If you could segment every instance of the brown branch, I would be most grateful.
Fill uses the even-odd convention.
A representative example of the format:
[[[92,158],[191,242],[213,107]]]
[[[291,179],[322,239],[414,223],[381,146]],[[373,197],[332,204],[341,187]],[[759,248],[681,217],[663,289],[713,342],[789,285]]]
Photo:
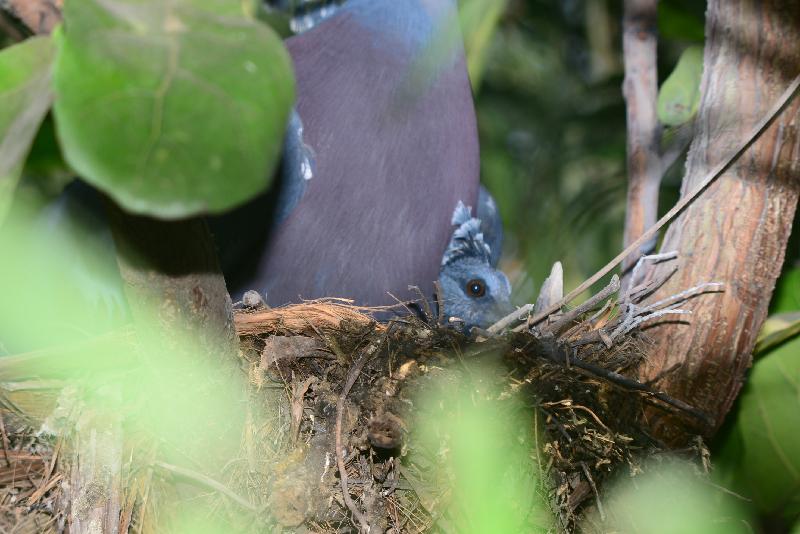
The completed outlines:
[[[623,24],[623,52],[625,72],[623,91],[626,103],[627,127],[627,154],[628,188],[624,241],[626,247],[656,222],[657,215],[659,188],[664,171],[660,150],[662,128],[657,117],[656,107],[658,87],[657,70],[657,0],[625,0]],[[623,277],[622,285],[625,289],[628,284],[627,272],[640,255],[651,251],[640,250],[625,259],[622,265]]]
[[[695,318],[689,325],[665,324],[647,332],[654,343],[640,372],[644,382],[679,363],[678,370],[660,382],[661,389],[704,409],[711,417],[713,425],[700,429],[683,427],[671,417],[655,412],[645,412],[651,434],[675,446],[686,442],[690,433],[700,430],[708,437],[714,434],[735,401],[751,363],[751,355],[759,329],[767,315],[770,298],[783,263],[800,192],[800,100],[787,105],[800,87],[800,55],[785,45],[800,40],[800,20],[786,15],[800,11],[800,0],[776,0],[766,3],[755,0],[708,0],[706,34],[700,103],[695,126],[696,132],[688,157],[682,187],[684,196],[706,185],[709,169],[724,171],[724,176],[706,188],[701,199],[691,203],[665,233],[663,250],[676,250],[683,260],[680,271],[648,299],[655,301],[708,277],[725,284],[726,291],[714,299],[696,299],[687,307]],[[744,140],[748,140],[732,160],[723,157]],[[747,134],[749,130],[760,133],[757,140]],[[664,270],[661,266],[652,273],[655,278]],[[783,110],[778,120],[769,120]]]
[[[0,9],[6,12],[23,23],[29,30],[35,34],[49,34],[57,24],[61,22],[62,18],[61,14],[62,0],[0,0]]]

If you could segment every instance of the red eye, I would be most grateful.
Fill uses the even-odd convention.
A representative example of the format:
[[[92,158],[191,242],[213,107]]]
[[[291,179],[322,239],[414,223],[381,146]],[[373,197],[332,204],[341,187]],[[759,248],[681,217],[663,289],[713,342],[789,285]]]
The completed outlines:
[[[485,284],[482,280],[478,279],[471,279],[466,285],[466,292],[469,296],[476,297],[481,297],[485,294],[486,290]]]

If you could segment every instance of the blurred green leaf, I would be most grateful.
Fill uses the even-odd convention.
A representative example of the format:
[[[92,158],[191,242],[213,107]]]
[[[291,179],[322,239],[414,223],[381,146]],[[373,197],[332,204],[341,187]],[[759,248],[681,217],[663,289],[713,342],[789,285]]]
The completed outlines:
[[[741,395],[732,430],[723,446],[719,464],[723,477],[733,482],[732,489],[752,499],[761,512],[767,514],[779,514],[788,519],[796,518],[800,512],[800,408],[800,339],[796,338],[774,349],[755,363]],[[730,440],[738,441],[740,445],[727,445]]]
[[[24,352],[58,344],[78,343],[113,330],[123,324],[126,311],[116,259],[114,245],[110,232],[95,210],[65,197],[53,203],[46,196],[28,191],[16,198],[6,222],[0,229],[0,249],[4,258],[14,260],[0,262],[0,293],[3,297],[0,307],[0,342],[12,353]]]
[[[529,411],[513,399],[499,400],[489,378],[502,372],[494,367],[470,364],[470,377],[460,382],[446,373],[435,382],[427,384],[417,406],[419,418],[413,430],[418,448],[411,453],[411,463],[425,472],[427,485],[418,479],[411,483],[425,506],[442,509],[442,499],[450,499],[448,510],[438,524],[445,532],[486,533],[548,532],[553,526],[553,519],[544,503],[540,467],[531,457],[531,450],[538,446],[531,435],[532,424]]]
[[[657,111],[659,120],[667,126],[678,126],[691,120],[698,110],[700,101],[700,84],[703,68],[703,46],[690,46],[682,54],[675,68],[662,85],[658,93]]]
[[[64,160],[56,137],[55,126],[52,115],[48,114],[43,121],[34,140],[23,169],[23,176],[30,177],[28,184],[35,186],[46,193],[55,196],[71,181],[75,178],[75,172],[69,168]]]
[[[40,124],[51,105],[53,96],[51,85],[51,70],[54,51],[50,37],[35,37],[0,51],[0,134],[2,138],[0,145],[0,225],[6,215],[23,168],[24,162]]]
[[[163,328],[158,310],[137,317],[135,333],[119,326],[127,321],[114,321],[112,308],[124,312],[125,302],[88,302],[94,297],[85,295],[87,284],[96,284],[95,292],[116,293],[109,299],[122,299],[122,288],[96,275],[107,271],[102,251],[114,253],[86,233],[93,228],[83,214],[71,213],[75,217],[58,219],[59,224],[48,233],[40,224],[53,216],[38,206],[16,201],[6,224],[0,230],[0,250],[15,261],[0,261],[0,352],[6,379],[57,376],[80,390],[61,425],[49,426],[50,431],[76,433],[73,410],[96,415],[98,420],[122,418],[126,443],[125,473],[128,490],[135,485],[135,477],[147,477],[155,458],[213,477],[220,477],[232,458],[238,457],[245,416],[243,379],[217,358],[208,358],[207,340],[187,325],[172,332],[168,345],[158,333]],[[154,503],[164,512],[155,531],[166,532],[171,516],[177,515],[174,528],[179,532],[233,532],[232,527],[207,518],[220,498],[217,494],[189,500],[183,495],[160,494]],[[81,269],[71,269],[69,262],[74,255],[83,259]],[[119,395],[119,402],[111,402],[103,392],[110,388]],[[59,355],[70,360],[51,364]],[[202,528],[196,523],[202,517]],[[48,421],[59,419],[54,414]]]
[[[727,534],[739,532],[745,533],[752,532],[745,522],[746,516],[732,501],[718,499],[721,493],[711,486],[703,483],[690,464],[674,459],[669,459],[660,464],[652,460],[645,465],[645,474],[629,479],[622,479],[608,489],[603,502],[607,518],[603,525],[602,532],[629,532],[653,534]],[[596,524],[598,519],[596,512],[593,519]],[[594,532],[590,525],[585,531]]]
[[[57,33],[58,52],[55,71],[56,102],[55,111],[57,131],[67,162],[85,179],[111,196],[129,210],[170,219],[205,212],[220,212],[249,199],[269,184],[280,150],[294,88],[289,55],[273,31],[244,12],[241,3],[218,0],[145,0],[73,0],[65,3],[63,31]]]
[[[506,7],[508,0],[461,0],[459,10],[469,75],[473,89],[477,93],[483,74],[488,52],[488,47],[495,32],[500,18]]]

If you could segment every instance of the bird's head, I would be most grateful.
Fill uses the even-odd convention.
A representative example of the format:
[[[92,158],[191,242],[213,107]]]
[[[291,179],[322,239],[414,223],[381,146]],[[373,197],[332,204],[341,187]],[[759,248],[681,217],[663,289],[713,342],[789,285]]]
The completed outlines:
[[[460,202],[454,212],[452,223],[456,228],[443,258],[439,276],[439,281],[442,288],[443,310],[447,318],[456,318],[463,322],[463,329],[468,332],[472,327],[486,328],[513,310],[510,299],[511,295],[511,286],[505,274],[491,265],[491,251],[489,246],[484,240],[479,219],[471,217],[470,209]]]

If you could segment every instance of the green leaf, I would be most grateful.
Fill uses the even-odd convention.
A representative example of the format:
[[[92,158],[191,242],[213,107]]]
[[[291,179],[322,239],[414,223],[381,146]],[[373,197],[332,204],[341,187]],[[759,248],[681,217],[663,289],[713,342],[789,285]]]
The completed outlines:
[[[756,357],[764,354],[784,342],[797,336],[800,332],[800,312],[789,312],[775,315],[768,317],[759,333],[754,351],[754,356]]]
[[[73,0],[65,2],[64,29],[56,36],[59,48],[55,70],[56,105],[54,109],[58,136],[68,164],[88,181],[111,196],[128,210],[164,218],[178,218],[205,212],[220,212],[245,201],[267,187],[279,155],[294,88],[290,59],[280,39],[265,25],[253,19],[241,3],[222,0]]]
[[[23,168],[24,162],[40,124],[52,103],[51,72],[53,49],[50,37],[36,37],[0,51],[0,135],[2,139],[0,143],[0,224],[6,215]]]
[[[661,87],[658,95],[657,110],[659,120],[664,124],[670,126],[678,126],[691,120],[697,111],[700,100],[700,84],[703,68],[703,46],[691,46],[686,49],[681,56],[674,70],[664,82]]]
[[[742,447],[737,464],[725,466],[735,471],[736,489],[751,497],[762,512],[769,514],[781,514],[788,518],[797,517],[800,512],[800,410],[800,338],[795,338],[773,350],[755,363],[739,401],[734,430],[740,436]]]

